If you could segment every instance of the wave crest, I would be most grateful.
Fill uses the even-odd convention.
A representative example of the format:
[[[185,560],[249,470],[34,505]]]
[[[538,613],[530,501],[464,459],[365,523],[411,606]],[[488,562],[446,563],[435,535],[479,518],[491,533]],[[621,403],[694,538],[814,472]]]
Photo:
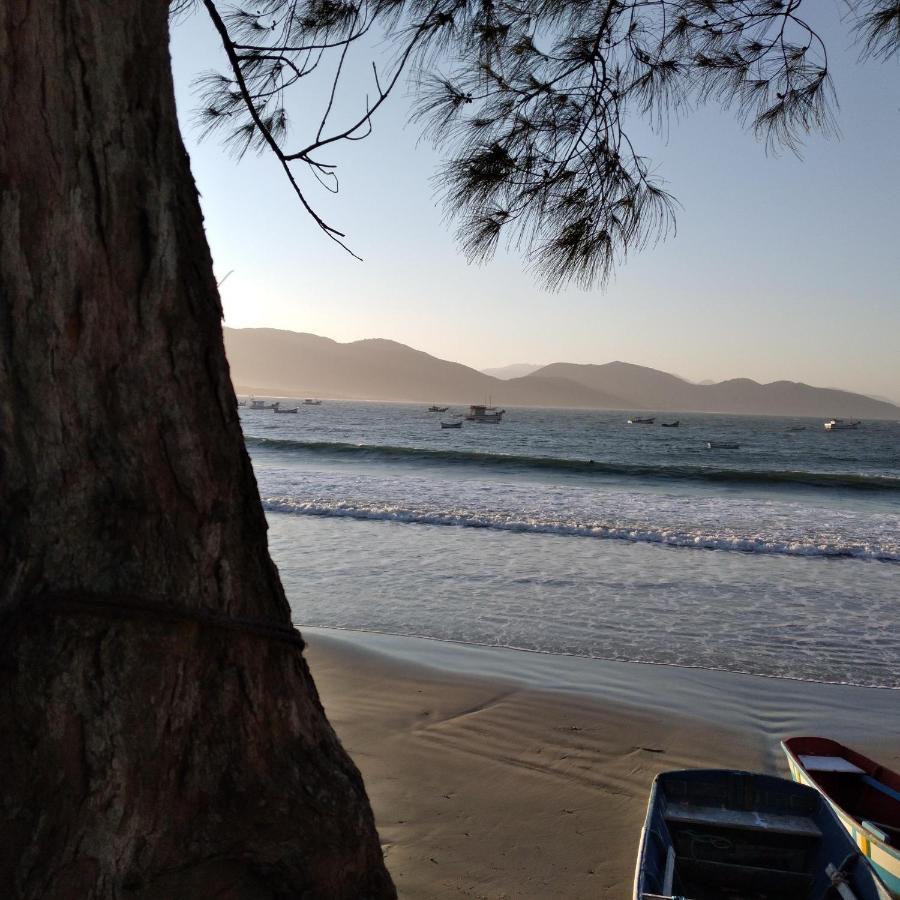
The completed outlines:
[[[888,562],[900,562],[900,551],[876,544],[817,542],[798,540],[776,540],[757,535],[745,535],[727,532],[716,534],[673,529],[556,519],[545,519],[467,509],[445,510],[388,504],[341,501],[305,500],[276,496],[261,498],[265,511],[297,515],[347,518],[413,524],[478,528],[509,532],[545,534],[615,540],[700,549],[795,556],[867,559]]]
[[[712,466],[675,465],[667,466],[616,463],[559,457],[546,457],[459,450],[442,450],[385,445],[365,445],[336,442],[306,441],[248,436],[244,439],[249,447],[304,452],[316,454],[413,463],[434,463],[446,465],[475,466],[504,470],[547,470],[622,477],[743,484],[788,485],[861,491],[900,492],[900,479],[894,477],[836,472],[818,472],[783,470],[743,469]]]

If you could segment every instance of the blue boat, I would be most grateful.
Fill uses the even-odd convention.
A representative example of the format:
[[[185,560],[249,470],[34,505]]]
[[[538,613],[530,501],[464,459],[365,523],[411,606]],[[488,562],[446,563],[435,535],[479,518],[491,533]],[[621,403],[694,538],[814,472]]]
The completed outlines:
[[[820,793],[786,779],[743,771],[694,769],[661,773],[654,781],[641,838],[634,885],[634,900],[856,900],[882,900],[874,875]]]

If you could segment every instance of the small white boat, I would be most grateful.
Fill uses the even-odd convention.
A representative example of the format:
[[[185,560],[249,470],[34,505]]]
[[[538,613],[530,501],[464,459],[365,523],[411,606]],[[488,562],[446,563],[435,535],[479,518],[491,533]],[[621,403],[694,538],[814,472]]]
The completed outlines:
[[[655,424],[655,417],[641,417],[635,416],[628,419],[628,424]]]
[[[297,414],[300,407],[287,408],[283,408],[279,406],[273,407],[273,412],[277,414]]]
[[[860,420],[850,421],[834,418],[824,423],[824,429],[829,431],[842,430],[850,430],[857,429],[861,424]]]
[[[441,421],[441,429],[458,429],[462,427],[462,421],[447,422]]]
[[[500,423],[506,410],[499,409],[482,405],[471,405],[468,414],[465,415],[465,420],[480,423]]]
[[[265,409],[266,407],[265,401],[251,398],[250,403],[250,409],[258,410],[261,409]]]
[[[437,405],[433,405],[428,408],[428,412],[446,412],[448,409],[447,405],[442,407]]]
[[[733,450],[740,449],[740,444],[734,442],[712,441],[707,441],[707,449],[722,449]]]
[[[317,406],[322,404],[322,401],[319,399],[308,398],[303,401],[304,405],[313,405]]]

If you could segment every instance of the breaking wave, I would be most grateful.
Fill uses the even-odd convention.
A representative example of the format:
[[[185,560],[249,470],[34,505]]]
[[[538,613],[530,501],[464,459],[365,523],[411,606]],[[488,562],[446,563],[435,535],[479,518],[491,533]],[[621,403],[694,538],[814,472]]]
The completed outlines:
[[[732,528],[724,528],[717,531],[690,528],[662,527],[635,523],[569,519],[564,517],[533,516],[463,507],[443,509],[428,505],[400,504],[332,499],[303,499],[287,496],[263,496],[263,507],[270,512],[309,516],[334,517],[436,526],[451,526],[521,533],[546,534],[645,543],[687,548],[795,556],[867,559],[888,562],[900,562],[900,545],[862,542],[813,534],[800,536],[762,535]]]

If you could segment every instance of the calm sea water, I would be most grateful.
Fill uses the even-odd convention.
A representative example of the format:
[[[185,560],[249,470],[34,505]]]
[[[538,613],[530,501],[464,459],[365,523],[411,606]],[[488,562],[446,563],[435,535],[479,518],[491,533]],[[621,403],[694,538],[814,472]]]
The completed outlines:
[[[697,666],[797,678],[900,688],[900,423],[867,422],[857,431],[825,433],[820,420],[680,414],[678,429],[627,424],[626,413],[512,408],[500,425],[466,423],[461,430],[441,430],[439,422],[453,415],[428,413],[423,405],[327,402],[290,416],[241,409],[243,426],[270,526],[270,544],[299,624],[422,636],[552,653]],[[737,442],[737,450],[709,450],[706,441]]]

